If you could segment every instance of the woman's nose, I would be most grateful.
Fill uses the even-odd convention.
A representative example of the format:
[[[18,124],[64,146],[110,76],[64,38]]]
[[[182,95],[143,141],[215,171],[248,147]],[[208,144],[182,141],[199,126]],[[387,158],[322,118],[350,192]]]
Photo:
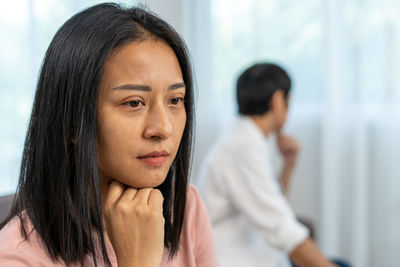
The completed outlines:
[[[171,119],[168,112],[167,107],[158,105],[151,108],[148,113],[146,126],[144,130],[144,137],[147,139],[163,140],[168,138],[172,135],[173,129],[172,122],[171,124]]]

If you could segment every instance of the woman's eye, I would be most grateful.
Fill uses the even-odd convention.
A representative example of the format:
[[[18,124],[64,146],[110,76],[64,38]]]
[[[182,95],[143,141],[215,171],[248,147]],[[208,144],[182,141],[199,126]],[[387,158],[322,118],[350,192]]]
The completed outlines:
[[[142,106],[144,106],[144,103],[140,100],[131,100],[133,101],[129,101],[122,104],[128,106],[130,107],[135,108]]]
[[[169,102],[173,105],[177,105],[185,100],[184,99],[183,97],[175,97],[177,98],[172,98]]]

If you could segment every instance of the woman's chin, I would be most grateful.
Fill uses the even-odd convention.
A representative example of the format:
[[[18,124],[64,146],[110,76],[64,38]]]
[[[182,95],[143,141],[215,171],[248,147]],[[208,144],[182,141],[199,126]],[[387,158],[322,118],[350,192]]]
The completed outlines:
[[[138,189],[145,188],[153,188],[157,187],[162,184],[165,180],[165,177],[161,178],[158,178],[150,179],[143,181],[120,181],[123,183],[127,186],[130,187]]]
[[[160,173],[162,172],[144,174],[139,177],[136,177],[132,176],[122,173],[112,173],[108,175],[103,175],[105,174],[101,172],[101,173],[100,177],[104,184],[105,183],[110,182],[113,180],[117,181],[123,184],[128,187],[139,189],[144,188],[154,188],[160,185],[165,181],[167,174],[168,173]]]

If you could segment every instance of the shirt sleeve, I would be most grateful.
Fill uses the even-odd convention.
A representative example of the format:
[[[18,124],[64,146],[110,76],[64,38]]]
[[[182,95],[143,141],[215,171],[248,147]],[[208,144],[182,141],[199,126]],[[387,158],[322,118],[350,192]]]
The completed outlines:
[[[26,257],[20,254],[12,253],[0,253],[0,266],[4,266],[23,267],[32,267],[39,266],[37,262],[30,257]]]
[[[238,153],[234,153],[229,172],[224,175],[224,179],[230,179],[226,184],[231,200],[239,211],[247,216],[249,220],[255,224],[269,244],[287,253],[289,253],[309,236],[308,229],[296,220],[295,216],[282,192],[274,176],[268,161],[267,155],[263,155],[263,151],[255,147],[242,147]]]
[[[189,187],[190,192],[189,192],[192,198],[191,202],[193,203],[195,211],[193,219],[192,230],[194,231],[195,241],[194,247],[195,255],[196,267],[217,267],[218,265],[214,245],[212,230],[211,224],[208,215],[205,205],[200,196],[196,188],[192,186]]]
[[[18,217],[15,217],[5,225],[0,232],[0,266],[25,267],[31,267],[42,266],[40,267],[60,266],[60,264],[53,262],[47,254],[36,232],[32,231],[32,227],[29,221],[26,224],[26,230],[28,233],[28,238],[26,241],[20,230],[21,224]]]
[[[50,260],[45,258],[37,257],[39,256],[33,254],[27,249],[29,251],[21,251],[21,249],[15,249],[14,251],[8,250],[10,251],[1,251],[0,254],[0,266],[24,267],[32,267],[41,266],[46,267],[55,266],[55,264]]]

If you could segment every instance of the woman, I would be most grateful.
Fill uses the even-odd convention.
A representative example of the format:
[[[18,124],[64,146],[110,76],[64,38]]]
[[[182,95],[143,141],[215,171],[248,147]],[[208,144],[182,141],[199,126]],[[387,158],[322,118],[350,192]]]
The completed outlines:
[[[103,266],[216,266],[210,226],[204,206],[196,190],[187,184],[191,154],[193,125],[193,88],[191,67],[184,43],[177,33],[165,22],[141,8],[124,9],[116,4],[101,4],[80,12],[65,23],[56,34],[47,51],[39,79],[24,150],[18,189],[10,214],[0,227],[0,266],[62,266],[66,265]]]

